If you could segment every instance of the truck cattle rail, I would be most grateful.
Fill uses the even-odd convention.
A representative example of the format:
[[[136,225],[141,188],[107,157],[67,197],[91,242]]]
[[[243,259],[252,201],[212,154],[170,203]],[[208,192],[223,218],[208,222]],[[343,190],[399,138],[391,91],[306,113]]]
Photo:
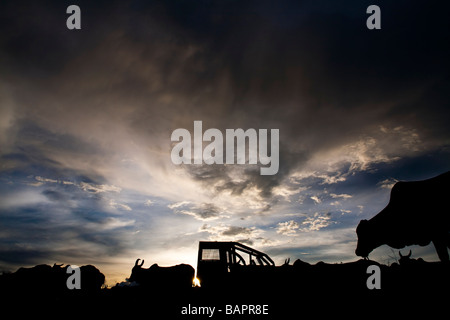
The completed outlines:
[[[230,286],[238,283],[241,284],[246,281],[250,281],[252,277],[260,278],[261,273],[267,274],[275,272],[275,263],[268,255],[264,253],[237,242],[213,242],[201,241],[199,245],[197,271],[197,275],[202,287],[222,286]]]

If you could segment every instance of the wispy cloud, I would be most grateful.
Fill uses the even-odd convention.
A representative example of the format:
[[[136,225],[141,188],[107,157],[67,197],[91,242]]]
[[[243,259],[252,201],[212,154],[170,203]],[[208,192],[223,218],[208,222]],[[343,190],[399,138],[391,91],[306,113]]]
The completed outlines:
[[[382,188],[388,189],[392,189],[392,188],[398,181],[397,179],[393,178],[388,178],[384,180],[379,182],[378,185]]]
[[[176,213],[187,215],[191,216],[198,220],[204,221],[213,220],[225,217],[227,217],[226,212],[218,207],[218,206],[212,203],[204,203],[194,204],[188,201],[183,201],[168,205],[168,208],[172,209]]]
[[[110,199],[109,204],[112,208],[119,209],[127,211],[131,211],[133,209],[128,205],[120,203],[117,203],[114,199]]]
[[[317,212],[311,217],[307,217],[302,223],[302,225],[306,227],[301,228],[302,231],[317,231],[328,226],[334,222],[331,219],[331,215],[330,213],[322,214]]]
[[[182,207],[184,207],[189,205],[192,203],[189,201],[179,201],[181,202],[174,203],[167,206],[170,209],[176,209]]]
[[[80,184],[80,188],[85,191],[92,193],[96,193],[113,192],[120,192],[121,188],[118,187],[113,185],[108,185],[104,184],[100,185],[93,184],[91,183],[81,182]]]
[[[299,228],[300,227],[298,223],[293,220],[288,220],[290,221],[282,222],[278,223],[278,228],[277,226],[276,232],[283,235],[292,235],[296,234],[296,233]]]
[[[337,199],[341,198],[344,199],[348,199],[352,198],[352,195],[346,194],[338,194],[330,193],[330,196],[333,198]]]
[[[319,204],[323,201],[317,196],[312,196],[310,198],[317,204]]]

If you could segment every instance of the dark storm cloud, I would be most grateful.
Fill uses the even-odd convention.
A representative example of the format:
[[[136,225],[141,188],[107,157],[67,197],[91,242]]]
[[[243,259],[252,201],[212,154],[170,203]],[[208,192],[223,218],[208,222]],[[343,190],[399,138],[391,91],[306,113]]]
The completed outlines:
[[[377,136],[380,127],[416,129],[425,152],[449,143],[447,98],[449,89],[447,35],[448,20],[433,2],[381,2],[383,27],[377,31],[369,31],[365,26],[367,1],[348,1],[343,3],[303,1],[295,2],[250,1],[212,2],[199,1],[149,2],[136,1],[131,3],[109,2],[98,3],[80,2],[84,26],[78,33],[65,30],[65,3],[54,5],[47,1],[29,6],[5,3],[1,21],[5,30],[0,37],[0,46],[5,68],[4,79],[13,84],[9,93],[16,107],[4,132],[6,148],[1,153],[12,165],[32,162],[56,169],[74,157],[79,165],[86,157],[91,158],[92,168],[104,166],[103,157],[117,141],[120,146],[133,138],[140,144],[158,145],[166,153],[170,132],[179,127],[190,129],[194,120],[203,120],[206,128],[280,128],[280,170],[276,176],[260,176],[255,168],[249,167],[241,172],[240,179],[234,179],[233,168],[215,166],[185,167],[193,179],[213,188],[216,193],[229,192],[238,196],[253,188],[264,198],[271,198],[273,189],[294,171],[302,169],[314,154],[354,142],[357,138]],[[93,169],[77,167],[86,174],[102,176]],[[403,158],[404,149],[388,156]],[[108,145],[104,139],[116,140]]]
[[[434,9],[433,4],[403,2],[380,5],[383,9],[383,28],[379,33],[369,32],[365,27],[366,15],[357,14],[367,8],[364,2],[352,3],[351,15],[334,3],[317,6],[306,3],[299,14],[287,16],[287,20],[292,19],[292,23],[277,24],[278,19],[274,17],[288,10],[275,10],[271,19],[264,20],[260,13],[267,12],[268,3],[262,2],[249,19],[249,27],[244,30],[238,15],[233,24],[226,24],[228,15],[223,15],[221,22],[222,32],[220,37],[215,37],[215,23],[208,21],[204,23],[209,27],[203,39],[226,66],[231,76],[231,85],[234,96],[233,104],[228,107],[230,126],[253,127],[278,126],[285,145],[284,152],[296,160],[292,162],[281,160],[281,168],[288,172],[316,152],[351,142],[360,135],[375,135],[380,126],[418,128],[424,150],[434,149],[436,145],[448,144],[448,127],[443,120],[448,116],[447,101],[449,85],[445,71],[449,65],[445,57],[448,50],[443,39],[449,35],[442,32],[448,28],[447,19]],[[225,180],[223,173],[211,170],[217,174],[217,179],[224,178],[223,189],[229,188],[237,194],[249,186],[261,183],[262,195],[268,196],[272,187],[283,178],[283,174],[263,178],[249,174],[249,179],[238,183]],[[209,174],[205,180],[209,181],[213,178]],[[431,21],[426,27],[422,21]]]
[[[448,67],[445,33],[447,21],[431,3],[397,2],[393,4],[383,3],[383,29],[376,33],[365,29],[366,3],[358,1],[342,3],[324,2],[319,5],[309,1],[272,3],[268,1],[196,2],[177,1],[168,3],[152,2],[148,4],[139,1],[131,4],[112,3],[84,6],[86,25],[79,34],[64,32],[55,26],[57,9],[44,4],[34,9],[49,17],[49,27],[38,23],[39,29],[31,29],[37,19],[34,14],[29,29],[11,19],[8,28],[15,31],[5,35],[1,51],[14,61],[9,68],[19,67],[32,57],[40,60],[31,64],[42,66],[37,74],[48,71],[50,65],[58,65],[59,71],[74,61],[95,79],[100,71],[119,69],[121,81],[111,83],[113,91],[106,91],[129,103],[131,94],[138,100],[151,101],[160,95],[148,85],[149,78],[135,71],[157,60],[155,89],[182,98],[188,94],[192,97],[165,110],[157,110],[158,106],[140,105],[133,111],[141,118],[134,120],[138,130],[154,121],[153,113],[175,120],[174,127],[191,125],[185,111],[204,120],[211,120],[211,126],[220,128],[279,127],[284,142],[286,155],[296,155],[300,151],[310,153],[347,141],[382,123],[393,126],[404,124],[425,127],[422,133],[433,139],[437,135],[448,134],[447,127],[442,121],[448,113],[445,103],[448,86],[444,70]],[[50,42],[20,50],[14,47],[14,37],[18,34],[28,40],[36,33]],[[86,86],[81,82],[90,78],[78,78],[72,69],[65,77],[73,84],[70,90]],[[222,84],[226,86],[218,104],[213,101]],[[45,59],[39,59],[41,47],[48,47]],[[108,51],[94,51],[93,41]],[[73,42],[78,43],[71,51],[63,47]],[[73,108],[86,108],[75,100]],[[114,112],[105,102],[100,108]],[[16,51],[27,52],[26,57],[17,56]],[[46,38],[39,33],[43,27],[48,34]],[[17,7],[4,11],[12,15]],[[427,21],[426,29],[422,21]]]
[[[206,187],[213,190],[215,193],[230,192],[232,195],[239,196],[244,192],[255,188],[262,198],[270,198],[274,187],[279,186],[281,181],[288,175],[290,171],[305,159],[305,155],[290,150],[288,145],[281,142],[280,151],[280,161],[282,165],[276,175],[268,176],[261,176],[260,171],[260,167],[256,165],[246,165],[243,169],[233,165],[226,167],[222,165],[194,166],[186,166],[185,168],[193,179],[201,183]]]
[[[5,77],[22,84],[29,93],[18,98],[28,106],[20,116],[28,118],[28,110],[34,108],[44,117],[50,113],[42,110],[57,111],[52,119],[64,118],[53,105],[36,106],[36,101],[46,97],[44,88],[56,89],[58,105],[64,98],[71,109],[67,114],[80,123],[86,119],[75,110],[87,111],[86,117],[98,118],[101,113],[91,110],[100,110],[119,117],[122,113],[108,104],[114,99],[126,105],[138,101],[149,101],[134,106],[129,119],[138,134],[155,132],[168,124],[154,119],[170,119],[168,131],[179,126],[186,127],[196,119],[210,120],[211,127],[223,128],[280,127],[285,155],[298,158],[292,165],[300,165],[309,154],[346,142],[383,124],[393,126],[403,124],[421,128],[421,134],[432,140],[449,134],[444,120],[448,115],[447,101],[448,81],[445,72],[448,68],[447,30],[448,20],[434,2],[379,2],[383,15],[383,29],[375,32],[368,31],[365,27],[367,1],[326,1],[319,4],[312,1],[287,2],[255,1],[208,2],[202,1],[147,2],[137,1],[128,4],[117,2],[79,3],[83,13],[83,29],[79,32],[70,32],[64,28],[66,3],[43,2],[29,6],[3,3],[2,18],[1,52],[7,62]],[[113,96],[92,109],[92,89]],[[155,103],[165,93],[180,100],[168,105]],[[292,170],[285,157],[279,170]],[[149,65],[154,79],[142,72]],[[103,74],[112,80],[104,83]],[[72,92],[79,92],[80,97],[74,97]],[[87,120],[87,130],[93,128]]]

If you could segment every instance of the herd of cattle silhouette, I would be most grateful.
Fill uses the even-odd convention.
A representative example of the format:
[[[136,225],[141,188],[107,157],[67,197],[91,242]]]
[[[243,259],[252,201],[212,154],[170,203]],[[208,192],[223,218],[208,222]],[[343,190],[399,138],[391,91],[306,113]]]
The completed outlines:
[[[356,262],[336,264],[327,264],[322,262],[312,265],[298,259],[291,265],[288,260],[281,266],[263,269],[251,266],[246,266],[236,273],[236,281],[232,284],[258,286],[258,283],[270,284],[277,288],[294,283],[305,287],[344,286],[351,288],[365,288],[366,272],[367,265],[378,264],[389,279],[388,286],[405,285],[411,275],[420,273],[425,286],[431,281],[440,282],[444,277],[444,285],[448,284],[449,256],[447,250],[450,245],[448,208],[443,202],[449,189],[450,171],[432,179],[415,182],[397,182],[392,189],[389,204],[377,215],[369,220],[362,220],[357,227],[358,242],[355,254],[364,258]],[[21,268],[13,273],[5,273],[0,276],[0,291],[20,294],[25,287],[34,292],[53,294],[68,291],[66,281],[68,277],[67,266],[56,265],[40,265],[30,268]],[[155,264],[148,268],[143,268],[144,260],[137,259],[127,282],[131,287],[135,285],[141,288],[168,288],[172,290],[187,290],[192,287],[195,270],[192,266],[184,264],[168,267],[161,267]],[[433,242],[441,262],[426,262],[422,259],[411,259],[411,251],[405,255],[400,252],[400,260],[388,267],[369,260],[368,256],[371,251],[381,245],[386,244],[394,248],[401,248],[412,244],[425,245]],[[94,265],[81,266],[81,291],[91,293],[99,292],[104,286],[105,277]]]

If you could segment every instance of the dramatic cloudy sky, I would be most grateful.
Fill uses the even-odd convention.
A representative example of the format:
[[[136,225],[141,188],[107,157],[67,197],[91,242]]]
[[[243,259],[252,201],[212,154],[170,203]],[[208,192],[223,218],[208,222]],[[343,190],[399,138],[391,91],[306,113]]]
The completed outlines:
[[[336,262],[356,260],[356,224],[377,214],[388,202],[390,187],[398,180],[419,180],[450,170],[449,29],[448,11],[433,1],[196,1],[22,1],[0,2],[0,271],[43,263],[93,264],[106,274],[109,285],[127,278],[136,258],[145,258],[145,265],[189,263],[195,267],[199,240],[236,240],[270,254],[278,264],[288,257],[314,263],[318,261]],[[280,129],[280,170],[275,176],[260,176],[258,165],[173,165],[170,158],[172,131],[180,127],[193,131],[193,121],[202,120],[204,128]],[[382,30],[366,29],[366,9],[371,3],[381,6]],[[66,29],[66,7],[77,3],[81,9],[81,30]],[[394,262],[393,253],[386,246],[373,251],[371,258],[383,263]],[[413,247],[413,255],[437,260],[433,247]]]

